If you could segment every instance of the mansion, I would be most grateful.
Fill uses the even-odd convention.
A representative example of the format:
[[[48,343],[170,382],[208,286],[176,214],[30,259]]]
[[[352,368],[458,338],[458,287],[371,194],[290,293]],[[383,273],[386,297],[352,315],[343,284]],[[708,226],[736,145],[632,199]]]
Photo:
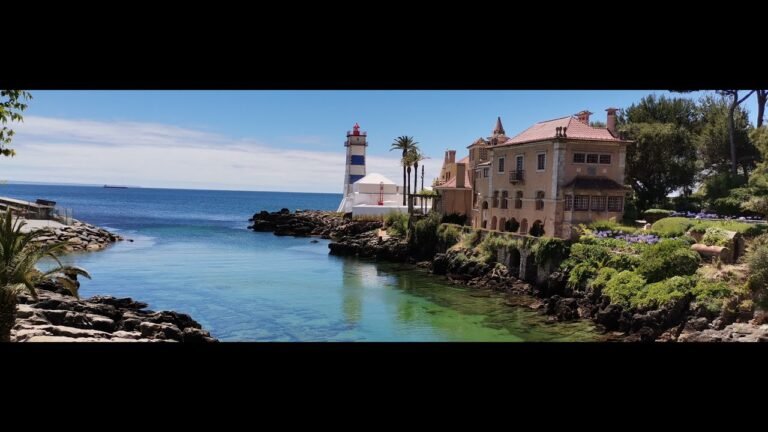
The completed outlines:
[[[623,216],[624,202],[628,189],[624,184],[626,147],[631,142],[620,138],[616,130],[616,109],[608,108],[605,128],[590,127],[590,112],[583,111],[575,115],[539,122],[511,138],[507,137],[499,117],[491,136],[479,139],[469,146],[469,156],[456,163],[454,151],[448,150],[436,188],[441,196],[441,212],[466,214],[473,228],[570,239],[573,227],[597,220],[614,218],[619,221]]]

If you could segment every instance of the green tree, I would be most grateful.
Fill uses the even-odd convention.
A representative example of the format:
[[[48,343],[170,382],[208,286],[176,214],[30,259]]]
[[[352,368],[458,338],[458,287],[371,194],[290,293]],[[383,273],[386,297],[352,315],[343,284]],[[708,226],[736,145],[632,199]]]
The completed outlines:
[[[409,136],[399,136],[391,145],[390,151],[395,150],[399,150],[402,152],[401,161],[403,165],[403,204],[405,207],[410,182],[407,177],[407,172],[410,166],[407,162],[408,153],[411,149],[418,148],[418,142],[414,141],[413,137]]]
[[[766,102],[768,102],[768,90],[755,90],[757,97],[758,110],[757,115],[757,120],[756,127],[759,128],[763,125],[764,117]]]
[[[15,151],[7,147],[11,142],[14,132],[10,127],[6,126],[8,122],[19,122],[23,121],[23,117],[20,113],[27,108],[27,104],[22,102],[32,98],[28,92],[21,90],[0,90],[0,123],[2,123],[0,130],[0,154],[4,156],[15,156]]]
[[[89,274],[82,268],[62,265],[56,254],[64,247],[65,243],[58,243],[45,245],[34,241],[46,234],[40,230],[24,233],[20,230],[26,223],[18,217],[14,222],[11,212],[7,212],[0,224],[0,342],[7,342],[10,338],[10,333],[15,321],[17,305],[17,294],[26,289],[36,300],[37,296],[35,286],[45,281],[56,281],[71,291],[73,295],[77,296],[77,286],[74,281],[68,278],[67,274],[81,275],[90,279]],[[56,264],[52,269],[42,272],[36,269],[35,265],[44,257],[50,257]]]
[[[652,205],[660,205],[664,204],[669,193],[678,189],[687,187],[692,184],[696,171],[695,159],[696,155],[691,134],[687,130],[669,123],[635,123],[624,125],[621,129],[632,142],[627,148],[626,165],[626,175],[637,196],[639,209],[643,210],[648,208]]]
[[[738,156],[737,165],[741,166],[745,179],[761,158],[759,152],[752,143],[749,136],[750,128],[747,112],[741,107],[736,107],[733,116],[733,131],[730,125],[730,103],[724,98],[707,95],[700,100],[698,108],[702,124],[695,139],[704,173],[709,174],[716,172],[733,176],[738,175],[731,170],[732,154],[730,143],[732,134],[735,145],[735,151]]]
[[[754,212],[768,217],[768,126],[763,126],[753,130],[750,134],[751,141],[762,154],[763,161],[757,165],[750,178],[747,186],[744,191],[743,195],[748,197],[747,201],[741,200],[741,209]]]
[[[750,96],[754,91],[754,89],[741,98],[739,98],[739,90],[723,90],[719,93],[730,98],[728,110],[728,125],[731,162],[731,170],[733,175],[737,175],[737,153],[735,133],[735,114],[736,108]]]
[[[683,128],[694,134],[697,133],[701,123],[701,119],[695,103],[693,100],[685,98],[669,98],[663,95],[658,97],[652,94],[643,98],[637,103],[632,105],[619,114],[619,123],[670,123]]]

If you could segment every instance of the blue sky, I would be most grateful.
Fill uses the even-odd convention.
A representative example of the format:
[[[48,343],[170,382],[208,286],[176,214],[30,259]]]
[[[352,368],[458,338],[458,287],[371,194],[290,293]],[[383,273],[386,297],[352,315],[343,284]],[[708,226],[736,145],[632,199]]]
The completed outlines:
[[[380,172],[395,180],[399,177],[398,156],[388,151],[390,143],[399,135],[413,135],[430,159],[426,163],[427,183],[438,174],[445,149],[457,149],[457,157],[466,155],[466,146],[479,137],[489,135],[499,115],[509,136],[515,135],[537,121],[560,117],[586,109],[594,112],[592,119],[605,121],[605,107],[625,108],[649,93],[670,94],[665,91],[600,91],[31,91],[33,97],[22,125],[15,125],[17,132],[13,145],[18,154],[14,159],[0,159],[1,180],[61,183],[124,184],[147,187],[168,187],[210,189],[340,192],[343,174],[345,132],[357,121],[369,137],[369,172]],[[754,122],[756,108],[753,95],[746,105]],[[701,93],[673,96],[697,98]]]

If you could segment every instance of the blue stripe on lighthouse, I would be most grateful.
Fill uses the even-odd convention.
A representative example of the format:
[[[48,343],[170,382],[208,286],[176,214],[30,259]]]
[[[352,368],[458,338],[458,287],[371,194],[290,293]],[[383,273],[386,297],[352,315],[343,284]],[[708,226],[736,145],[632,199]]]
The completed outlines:
[[[363,175],[350,175],[349,178],[349,183],[351,184],[359,180],[365,176]]]
[[[351,155],[350,165],[365,165],[365,156],[363,155]]]

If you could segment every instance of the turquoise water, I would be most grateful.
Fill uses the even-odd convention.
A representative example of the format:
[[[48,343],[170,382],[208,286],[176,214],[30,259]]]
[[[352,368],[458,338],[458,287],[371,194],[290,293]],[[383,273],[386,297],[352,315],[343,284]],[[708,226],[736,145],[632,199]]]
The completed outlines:
[[[277,236],[247,230],[247,219],[256,211],[264,209],[294,208],[335,209],[341,197],[336,194],[299,194],[148,189],[107,189],[98,187],[2,185],[0,195],[26,199],[46,198],[73,209],[76,218],[115,230],[135,241],[123,242],[100,252],[67,255],[64,261],[87,268],[94,278],[82,281],[81,296],[101,295],[128,296],[147,302],[153,310],[168,309],[189,313],[215,336],[225,341],[560,341],[593,340],[597,337],[588,323],[546,324],[542,316],[526,308],[506,306],[501,296],[475,292],[452,285],[413,266],[375,263],[328,255],[327,241]]]

